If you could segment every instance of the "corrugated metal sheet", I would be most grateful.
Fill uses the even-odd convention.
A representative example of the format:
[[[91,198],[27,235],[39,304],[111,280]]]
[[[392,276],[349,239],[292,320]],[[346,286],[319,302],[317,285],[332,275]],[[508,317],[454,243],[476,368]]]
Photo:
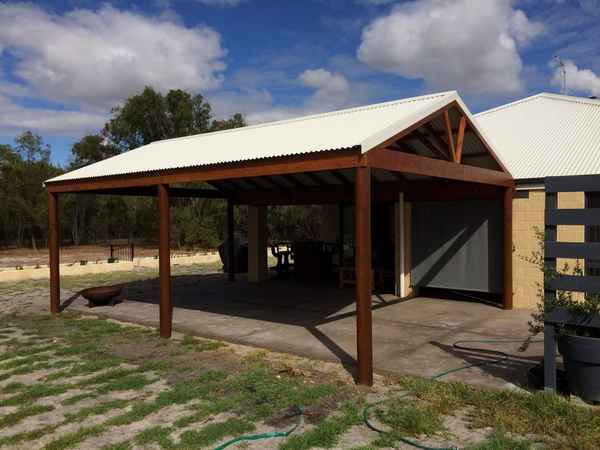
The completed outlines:
[[[477,121],[491,140],[497,154],[515,179],[532,179],[550,176],[600,174],[600,101],[591,99],[544,93],[474,115]]]
[[[49,182],[148,172],[160,170],[200,166],[214,164],[351,148],[358,146],[365,152],[435,111],[454,101],[458,101],[466,113],[471,115],[456,92],[451,91],[371,105],[339,111],[230,130],[155,142],[122,154],[48,180]]]

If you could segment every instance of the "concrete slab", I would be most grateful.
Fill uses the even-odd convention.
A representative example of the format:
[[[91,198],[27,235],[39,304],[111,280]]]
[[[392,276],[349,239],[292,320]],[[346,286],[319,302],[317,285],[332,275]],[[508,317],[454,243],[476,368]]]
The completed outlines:
[[[319,360],[339,361],[350,371],[354,371],[355,346],[355,310],[353,288],[339,289],[333,283],[307,284],[281,280],[271,280],[258,285],[249,283],[242,277],[230,284],[223,274],[177,276],[173,278],[174,329],[205,337],[301,355]],[[480,368],[474,368],[449,375],[445,379],[496,387],[526,383],[526,370],[542,359],[543,345],[533,342],[525,352],[518,349],[528,337],[527,322],[532,311],[524,310],[506,311],[490,305],[475,302],[421,297],[403,301],[391,295],[373,295],[373,329],[375,370],[431,377],[447,369],[497,358],[494,354],[460,350],[452,347],[453,343],[460,340],[513,340],[517,342],[473,345],[507,352],[512,356],[501,364]],[[158,280],[149,280],[126,285],[123,302],[114,307],[99,307],[89,310],[82,298],[76,299],[68,308],[126,321],[158,326]]]

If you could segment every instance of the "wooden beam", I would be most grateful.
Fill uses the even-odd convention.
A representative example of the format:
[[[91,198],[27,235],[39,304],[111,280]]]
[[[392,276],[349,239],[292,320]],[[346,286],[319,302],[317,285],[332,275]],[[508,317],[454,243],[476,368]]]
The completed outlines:
[[[392,151],[384,148],[377,148],[368,152],[368,165],[375,168],[427,176],[479,183],[510,187],[514,187],[514,181],[509,173],[449,162],[441,160],[414,155],[408,153]]]
[[[513,217],[513,207],[514,187],[509,187],[504,190],[503,202],[504,210],[503,218],[504,232],[504,238],[503,257],[504,261],[503,304],[503,308],[509,310],[513,309],[513,266],[512,262],[513,256],[513,229],[512,225]]]
[[[456,154],[454,140],[452,131],[451,118],[450,120],[449,110],[445,110],[443,113],[444,122],[446,139],[448,147],[449,154],[452,160],[456,162]]]
[[[161,183],[158,187],[159,230],[159,267],[160,301],[159,308],[160,336],[164,338],[170,338],[172,331],[172,309],[171,290],[170,267],[170,221],[169,186]]]
[[[216,189],[207,189],[185,188],[169,187],[169,196],[173,198],[214,198],[223,199],[227,198],[227,195]],[[116,189],[109,189],[86,191],[81,192],[82,194],[105,195],[132,196],[145,196],[156,197],[157,193],[157,188],[154,186],[150,186],[146,187],[140,187]]]
[[[372,318],[372,283],[371,250],[371,169],[367,167],[356,167],[355,197],[355,231],[356,253],[355,264],[356,284],[357,338],[357,355],[358,363],[357,382],[364,385],[371,386],[373,382]]]
[[[466,124],[466,118],[464,115],[460,117],[458,130],[457,134],[456,149],[454,155],[454,161],[457,163],[461,163],[462,159],[462,155],[464,140]]]
[[[228,199],[227,204],[227,239],[228,247],[227,245],[228,267],[228,280],[232,282],[235,281],[235,263],[234,230],[234,204],[232,199]]]
[[[49,257],[50,279],[50,310],[52,314],[58,314],[60,311],[60,292],[59,253],[60,249],[59,226],[58,193],[48,193],[48,239]]]
[[[201,181],[205,182],[241,178],[288,174],[317,171],[346,169],[357,167],[361,153],[360,146],[352,149],[318,152],[307,155],[298,155],[265,159],[178,169],[169,169],[158,172],[151,172],[140,174],[132,174],[80,180],[70,180],[52,182],[45,184],[49,192],[78,192],[90,190],[110,189]]]

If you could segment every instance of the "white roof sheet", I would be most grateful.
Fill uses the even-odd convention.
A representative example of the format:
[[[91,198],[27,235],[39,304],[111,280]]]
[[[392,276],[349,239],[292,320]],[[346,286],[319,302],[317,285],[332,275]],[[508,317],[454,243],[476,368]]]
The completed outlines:
[[[509,104],[476,114],[476,120],[491,141],[498,156],[515,179],[532,179],[550,176],[600,174],[600,100],[545,93],[541,93]]]
[[[352,148],[358,146],[365,152],[451,102],[458,101],[466,113],[470,113],[456,92],[450,91],[338,111],[235,129],[155,142],[53,178],[49,182],[92,178],[216,164],[307,153]]]

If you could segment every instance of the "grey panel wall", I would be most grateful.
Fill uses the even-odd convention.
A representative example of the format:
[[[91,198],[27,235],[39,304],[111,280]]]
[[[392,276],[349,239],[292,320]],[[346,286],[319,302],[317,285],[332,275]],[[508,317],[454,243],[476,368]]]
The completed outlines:
[[[502,205],[500,201],[471,201],[469,202],[423,202],[413,203],[412,222],[412,261],[411,278],[413,285],[421,287],[430,287],[496,293],[501,293],[503,288],[502,215]]]

